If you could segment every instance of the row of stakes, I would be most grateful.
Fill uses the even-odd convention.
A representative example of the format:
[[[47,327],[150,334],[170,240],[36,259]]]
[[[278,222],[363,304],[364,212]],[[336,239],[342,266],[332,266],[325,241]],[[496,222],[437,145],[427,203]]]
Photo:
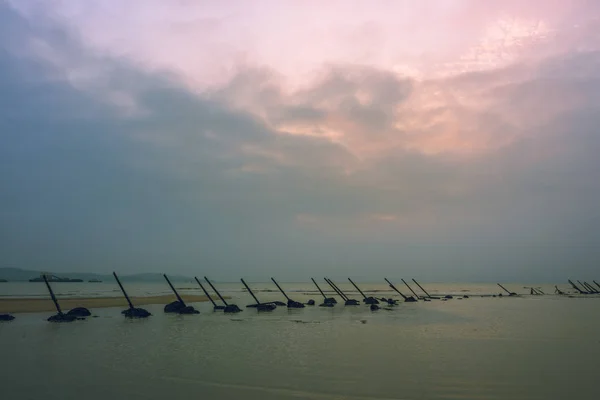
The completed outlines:
[[[290,308],[303,308],[307,305],[312,307],[316,304],[314,300],[309,300],[306,304],[293,300],[288,296],[275,279],[270,278],[286,299],[287,303],[279,301],[261,302],[242,278],[241,282],[255,301],[254,304],[247,305],[248,308],[254,308],[259,311],[273,311],[278,306],[286,306]],[[42,276],[58,313],[48,318],[49,322],[70,322],[91,316],[91,312],[86,307],[76,307],[67,312],[63,312],[51,286],[45,275]],[[235,304],[229,304],[207,277],[203,277],[210,287],[217,295],[223,305],[218,305],[213,299],[199,279],[195,277],[196,281],[206,296],[211,302],[215,311],[221,310],[225,313],[237,313],[243,311]],[[170,281],[166,274],[162,274],[175,295],[177,300],[165,305],[164,313],[187,314],[199,314],[198,310],[191,306],[187,305]],[[122,314],[127,318],[146,318],[152,315],[145,308],[135,307],[117,275],[114,271],[113,275],[129,306]],[[384,302],[391,306],[397,304],[397,300],[390,298],[383,298],[379,299],[365,295],[363,291],[349,278],[348,279],[363,297],[363,303],[369,305],[371,310],[378,310],[380,302]],[[420,298],[425,301],[437,298],[429,295],[426,291],[417,281],[412,279],[426,295],[426,297],[419,297],[406,282],[402,280],[414,295],[406,296],[395,287],[386,277],[386,281],[392,289],[402,296],[405,302],[415,302]],[[349,298],[331,279],[324,278],[326,283],[343,299],[345,305],[350,306],[360,305],[359,300]],[[311,279],[324,299],[320,307],[332,307],[338,302],[334,297],[327,297],[315,280]],[[0,314],[0,321],[12,321],[15,317],[9,314]],[[446,296],[447,299],[453,296]]]
[[[287,303],[279,301],[261,302],[242,278],[241,282],[255,301],[255,304],[246,305],[250,308],[254,308],[260,311],[273,311],[278,306],[286,306],[290,308],[303,308],[307,305],[312,307],[316,304],[314,300],[310,300],[305,304],[291,299],[280,286],[275,279],[270,278],[286,299]],[[55,315],[48,318],[49,322],[70,322],[90,316],[91,312],[86,307],[77,307],[64,313],[45,275],[42,276],[57,311]],[[391,282],[384,277],[390,288],[400,295],[405,302],[430,301],[434,299],[453,299],[452,294],[441,297],[431,296],[415,279],[411,279],[426,295],[420,297],[403,278],[402,281],[413,295],[405,295]],[[162,274],[175,295],[177,300],[164,306],[164,313],[187,314],[199,314],[198,310],[186,304],[170,281],[166,274]],[[211,302],[215,311],[220,310],[226,313],[237,313],[243,311],[235,304],[229,304],[207,277],[203,277],[224,305],[219,305],[214,301],[202,283],[195,277],[196,281],[206,296]],[[143,308],[135,307],[116,273],[112,273],[129,306],[122,314],[127,318],[147,318],[152,314]],[[349,277],[349,281],[363,297],[362,302],[370,306],[371,311],[379,310],[381,302],[391,306],[398,304],[398,300],[390,298],[376,298],[365,294]],[[360,306],[360,301],[349,297],[330,279],[324,277],[325,281],[344,302],[346,306]],[[323,302],[318,306],[323,307],[334,307],[337,302],[335,298],[327,296],[315,280],[310,278],[323,298]],[[570,284],[581,294],[600,294],[593,286],[579,282],[587,290],[582,290],[569,279]],[[0,314],[0,321],[12,321],[15,317],[9,314]],[[510,296],[519,296],[514,292],[510,291],[498,283],[501,288]],[[539,289],[531,288],[531,294],[545,294]],[[556,294],[566,294],[561,291],[556,286]],[[460,298],[470,298],[467,294]],[[594,282],[600,289],[600,285],[594,280]]]

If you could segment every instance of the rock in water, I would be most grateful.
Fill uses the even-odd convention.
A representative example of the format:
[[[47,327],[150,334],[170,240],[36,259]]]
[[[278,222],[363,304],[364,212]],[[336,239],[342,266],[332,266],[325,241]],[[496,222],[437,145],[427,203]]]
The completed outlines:
[[[305,308],[305,305],[299,302],[292,300],[288,300],[287,307],[290,308]]]
[[[315,301],[312,299],[310,299],[306,304],[310,306],[314,306],[315,305]]]
[[[175,301],[173,302],[168,304],[164,306],[164,312],[167,313],[179,313],[182,308],[183,310],[184,306],[181,302],[177,301]]]
[[[188,315],[193,314],[199,314],[200,312],[193,307],[191,306],[185,306],[178,311],[179,314],[184,314]]]
[[[146,310],[142,308],[129,308],[129,309],[122,311],[122,313],[125,317],[130,318],[146,318],[152,315]]]
[[[91,312],[86,308],[82,307],[78,307],[71,309],[67,314],[67,315],[71,315],[77,317],[86,317],[91,316]]]
[[[230,304],[226,306],[223,308],[224,313],[237,313],[242,311],[237,305],[233,304]]]
[[[52,316],[47,319],[47,321],[52,322],[72,322],[76,320],[77,320],[77,316],[60,313],[57,314]]]
[[[368,297],[362,300],[366,304],[375,305],[379,304],[379,302],[376,298],[372,297]]]
[[[265,303],[267,304],[262,303],[256,305],[256,309],[259,311],[272,311],[276,309],[276,305],[271,303]]]
[[[15,319],[15,317],[9,314],[0,314],[0,321],[11,321]]]

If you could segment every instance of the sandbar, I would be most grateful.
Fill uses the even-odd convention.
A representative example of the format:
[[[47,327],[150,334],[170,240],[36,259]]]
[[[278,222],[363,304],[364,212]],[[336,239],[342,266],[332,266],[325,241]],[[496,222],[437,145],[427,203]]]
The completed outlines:
[[[23,313],[34,312],[55,311],[55,306],[50,298],[0,298],[0,313]],[[92,297],[90,298],[68,298],[58,299],[61,307],[65,312],[76,307],[85,307],[91,309],[97,308],[118,307],[128,308],[126,300],[122,297]],[[167,304],[177,299],[172,295],[168,295],[137,297],[131,297],[132,302],[136,306],[155,304]],[[192,303],[209,301],[207,297],[203,295],[188,295],[182,296],[185,303]]]

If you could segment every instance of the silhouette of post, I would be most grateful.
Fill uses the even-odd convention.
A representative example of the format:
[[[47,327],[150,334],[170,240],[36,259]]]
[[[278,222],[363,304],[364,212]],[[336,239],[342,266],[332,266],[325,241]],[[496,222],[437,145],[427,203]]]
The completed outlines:
[[[113,275],[117,282],[123,294],[127,301],[130,308],[130,309],[134,309],[134,307],[122,284],[121,283],[116,273],[117,272],[113,272]]]
[[[349,277],[348,279],[350,282],[357,290],[363,297],[364,298],[366,299],[367,297],[359,288]]]
[[[256,302],[257,304],[261,304],[257,298],[249,287],[242,278],[241,281],[253,298]]]
[[[408,284],[402,277],[401,279],[402,281],[418,300],[421,296],[417,295],[416,293]]]
[[[402,296],[404,300],[407,300],[409,298],[402,293],[386,278],[383,279],[389,284],[389,285],[392,289]]]
[[[593,292],[590,292],[588,288],[586,288],[584,284],[581,283],[581,281],[577,280],[578,284],[582,287],[587,290],[587,293],[585,294],[590,294]]]
[[[431,298],[432,296],[417,282],[413,277],[412,281],[427,295],[427,297]]]
[[[568,281],[572,286],[575,290],[576,290],[581,294],[586,294],[588,293],[582,290],[574,283],[569,279]]]
[[[317,288],[320,293],[324,298],[324,299],[328,299],[327,298],[326,296],[317,283],[314,279],[314,278],[311,277],[311,279]]]
[[[182,298],[180,296],[177,291],[172,284],[166,274],[163,274],[163,275],[167,282],[170,287],[176,296],[177,300],[181,303],[183,307],[186,307],[186,305]]]
[[[223,303],[224,303],[226,307],[228,304],[224,298],[223,298],[219,292],[210,281],[206,276],[204,278],[206,281],[217,295]]]
[[[342,298],[347,301],[351,299],[331,280],[327,278],[325,278],[335,289]]]
[[[327,278],[323,278],[339,296],[345,301],[349,300],[348,299],[337,287],[334,283]]]
[[[42,274],[44,281],[48,289],[52,300],[55,306],[58,313],[59,314],[63,314],[63,313],[57,300],[49,283],[45,274]]]
[[[586,281],[584,281],[585,287],[593,293],[599,293],[597,289],[596,289]]]
[[[279,285],[274,279],[272,276],[271,279],[273,282],[281,292],[284,296],[286,299],[286,300],[290,301],[291,300]]]
[[[194,278],[201,288],[211,303],[212,303],[214,307],[218,307],[212,298],[201,283],[198,279],[199,278],[195,277]]]
[[[509,294],[509,296],[513,296],[516,294],[513,292],[511,292],[502,285],[498,283],[496,284]]]

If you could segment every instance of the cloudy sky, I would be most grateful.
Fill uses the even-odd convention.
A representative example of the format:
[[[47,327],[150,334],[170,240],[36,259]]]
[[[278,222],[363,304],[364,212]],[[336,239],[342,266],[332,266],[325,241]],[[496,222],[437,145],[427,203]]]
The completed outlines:
[[[62,271],[171,272],[181,274],[207,274],[219,279],[279,277],[284,280],[307,280],[310,275],[368,279],[416,277],[432,281],[561,281],[568,279],[599,279],[600,246],[600,2],[589,0],[481,1],[477,0],[371,1],[168,1],[0,0],[0,266]]]

